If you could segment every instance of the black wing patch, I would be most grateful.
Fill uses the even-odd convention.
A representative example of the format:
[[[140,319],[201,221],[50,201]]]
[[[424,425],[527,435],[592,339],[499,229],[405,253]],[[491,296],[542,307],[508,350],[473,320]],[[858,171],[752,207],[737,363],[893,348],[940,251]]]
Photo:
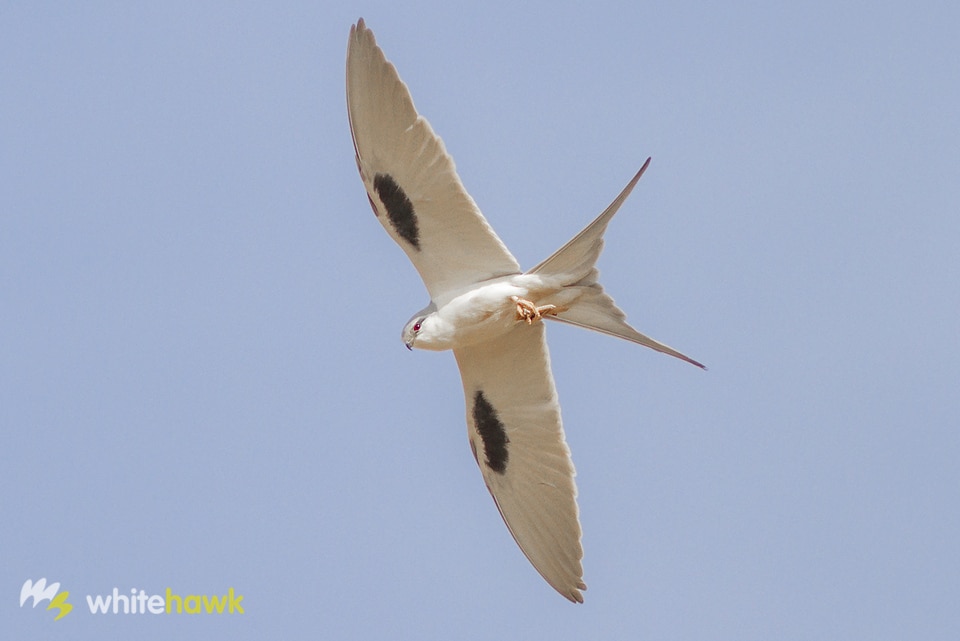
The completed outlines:
[[[387,211],[387,215],[394,230],[405,240],[419,251],[420,247],[418,222],[412,203],[402,189],[389,174],[377,173],[374,178],[374,187],[380,199]]]
[[[487,467],[500,474],[504,474],[508,460],[508,454],[507,445],[509,441],[503,425],[499,419],[496,411],[485,397],[482,391],[476,391],[472,412],[475,426],[483,442],[485,460]]]

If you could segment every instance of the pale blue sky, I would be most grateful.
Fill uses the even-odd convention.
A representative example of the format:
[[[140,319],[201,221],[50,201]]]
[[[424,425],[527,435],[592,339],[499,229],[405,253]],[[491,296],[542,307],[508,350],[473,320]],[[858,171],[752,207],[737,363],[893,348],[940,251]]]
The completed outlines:
[[[6,3],[0,10],[0,590],[0,627],[5,638],[648,639],[956,639],[960,633],[960,400],[960,52],[956,3],[474,3],[249,3],[165,2],[158,6],[97,3]],[[463,182],[525,268],[549,255],[608,204],[649,155],[653,164],[611,226],[600,265],[603,282],[636,327],[708,364],[708,373],[625,342],[559,325],[548,326],[553,365],[579,481],[587,603],[573,606],[546,585],[516,548],[488,495],[467,445],[461,385],[451,355],[406,351],[398,338],[403,322],[428,300],[417,274],[372,216],[354,162],[343,98],[346,34],[359,15],[365,18],[456,160]],[[82,600],[114,589],[244,594],[244,616],[92,616]],[[23,580],[60,580],[76,610],[63,620],[17,605]]]

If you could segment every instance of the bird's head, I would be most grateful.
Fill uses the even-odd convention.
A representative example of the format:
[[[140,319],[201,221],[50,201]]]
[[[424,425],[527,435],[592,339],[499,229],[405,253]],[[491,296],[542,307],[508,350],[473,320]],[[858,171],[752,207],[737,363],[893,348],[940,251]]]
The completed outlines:
[[[429,305],[412,316],[405,325],[402,332],[402,339],[406,347],[411,351],[416,344],[418,339],[429,331],[427,328],[431,316],[436,312],[437,308],[432,301]]]

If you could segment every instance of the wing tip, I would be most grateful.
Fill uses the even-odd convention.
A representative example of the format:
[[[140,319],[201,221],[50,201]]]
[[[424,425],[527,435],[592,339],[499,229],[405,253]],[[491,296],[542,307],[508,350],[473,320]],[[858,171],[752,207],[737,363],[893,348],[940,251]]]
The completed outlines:
[[[376,47],[376,41],[373,32],[366,25],[364,20],[361,16],[354,25],[353,23],[350,28],[349,39],[351,47],[356,43],[359,44],[364,40],[368,40],[372,46]]]
[[[587,589],[586,585],[582,581],[578,581],[575,588],[571,588],[565,592],[558,589],[559,593],[573,603],[578,604],[584,604],[584,598],[581,591]]]

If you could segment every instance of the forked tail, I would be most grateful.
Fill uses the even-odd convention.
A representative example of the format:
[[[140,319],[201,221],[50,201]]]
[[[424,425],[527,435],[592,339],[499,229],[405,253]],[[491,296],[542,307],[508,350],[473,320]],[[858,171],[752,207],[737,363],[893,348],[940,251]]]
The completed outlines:
[[[612,298],[606,294],[598,281],[599,272],[595,266],[603,247],[603,236],[609,222],[629,195],[651,162],[649,157],[638,172],[612,203],[592,222],[571,240],[549,257],[527,272],[560,277],[565,287],[575,287],[581,290],[581,295],[572,306],[558,314],[544,317],[628,340],[680,359],[704,369],[704,365],[669,347],[639,332],[626,323],[626,315],[615,304]]]

